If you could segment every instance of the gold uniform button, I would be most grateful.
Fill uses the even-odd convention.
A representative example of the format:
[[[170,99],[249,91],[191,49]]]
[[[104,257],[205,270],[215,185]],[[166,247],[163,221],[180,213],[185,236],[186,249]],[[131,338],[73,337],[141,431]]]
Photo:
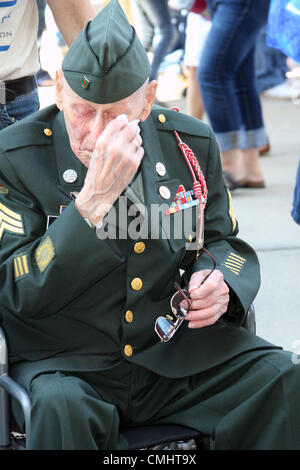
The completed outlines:
[[[44,129],[44,134],[49,137],[52,136],[52,132],[51,129],[47,128]]]
[[[124,346],[124,353],[127,357],[131,357],[133,353],[133,350],[132,346],[127,344],[127,345]]]
[[[164,114],[159,114],[158,116],[158,120],[160,123],[164,123],[166,122],[166,118]]]
[[[125,319],[127,323],[131,323],[133,320],[133,312],[131,310],[127,310],[125,314]]]
[[[138,254],[139,254],[143,253],[146,247],[145,243],[143,242],[137,242],[136,244],[135,242],[134,248],[134,252]]]
[[[143,284],[142,279],[137,277],[133,279],[132,278],[131,285],[132,289],[137,291],[141,289]]]

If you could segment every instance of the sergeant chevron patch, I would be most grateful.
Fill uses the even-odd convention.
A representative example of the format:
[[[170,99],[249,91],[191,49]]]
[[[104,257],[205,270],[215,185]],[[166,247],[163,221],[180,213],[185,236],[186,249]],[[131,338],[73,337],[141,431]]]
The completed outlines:
[[[246,259],[232,252],[230,252],[226,257],[223,263],[223,265],[229,269],[231,271],[238,276],[243,268],[246,262]]]
[[[22,220],[22,215],[18,214],[11,210],[2,203],[0,203],[0,241],[5,231],[5,230],[12,233],[21,235],[24,234],[24,228]]]

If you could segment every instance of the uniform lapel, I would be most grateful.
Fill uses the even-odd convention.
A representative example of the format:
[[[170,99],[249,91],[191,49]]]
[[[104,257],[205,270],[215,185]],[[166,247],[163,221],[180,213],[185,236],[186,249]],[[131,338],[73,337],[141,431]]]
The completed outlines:
[[[168,167],[162,152],[157,130],[154,122],[151,116],[141,125],[141,136],[143,140],[143,145],[145,153],[141,165],[141,169],[143,181],[146,215],[148,219],[148,233],[156,229],[154,220],[151,220],[151,210],[156,214],[160,207],[161,209],[160,225],[161,225],[165,216],[164,214],[166,207],[169,207],[175,197],[179,184],[179,179],[170,179],[168,171]],[[156,168],[157,163],[162,163],[165,167],[166,171],[165,175],[161,176],[157,173]],[[166,198],[162,197],[160,193],[160,189],[163,185],[169,192],[170,197]]]
[[[68,135],[65,124],[63,114],[61,111],[56,117],[53,124],[54,148],[56,159],[58,178],[58,183],[57,187],[71,199],[70,193],[73,192],[80,191],[83,185],[87,170],[87,169],[80,161],[72,151],[70,145]],[[69,181],[67,181],[68,177],[69,174]]]

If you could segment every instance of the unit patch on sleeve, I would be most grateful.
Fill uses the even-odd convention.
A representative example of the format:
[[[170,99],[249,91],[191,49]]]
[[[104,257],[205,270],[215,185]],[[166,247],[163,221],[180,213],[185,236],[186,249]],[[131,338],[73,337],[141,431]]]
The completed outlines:
[[[29,274],[29,269],[27,255],[23,253],[24,254],[19,254],[18,256],[14,257],[14,271],[15,279],[18,280],[18,279],[23,277],[28,274]]]
[[[22,218],[22,216],[11,210],[2,203],[0,203],[0,241],[5,231],[5,230],[12,233],[22,235],[24,234],[24,228]]]
[[[232,252],[230,252],[226,257],[223,263],[223,265],[229,269],[231,271],[238,276],[243,268],[246,262],[246,259]]]
[[[46,268],[54,258],[55,254],[54,246],[50,236],[47,236],[41,243],[36,250],[35,255],[35,260],[38,267],[41,273],[43,273]]]

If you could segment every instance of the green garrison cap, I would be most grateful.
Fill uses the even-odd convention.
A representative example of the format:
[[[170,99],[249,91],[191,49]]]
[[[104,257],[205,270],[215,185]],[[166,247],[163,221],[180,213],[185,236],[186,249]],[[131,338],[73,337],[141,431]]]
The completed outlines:
[[[131,95],[145,83],[150,73],[150,65],[145,50],[134,29],[128,21],[122,8],[117,0],[111,0],[92,21],[88,22],[84,29],[74,41],[65,57],[62,66],[65,78],[74,92],[86,100],[99,104],[112,103],[123,99]]]

